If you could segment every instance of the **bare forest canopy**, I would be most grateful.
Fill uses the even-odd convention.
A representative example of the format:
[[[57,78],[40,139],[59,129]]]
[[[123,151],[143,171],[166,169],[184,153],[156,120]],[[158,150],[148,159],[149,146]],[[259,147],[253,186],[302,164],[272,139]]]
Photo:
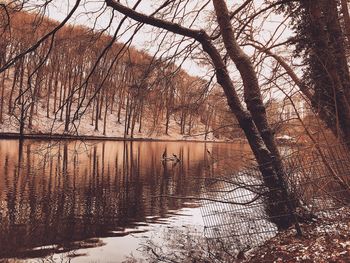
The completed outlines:
[[[201,1],[166,0],[160,1],[118,1],[114,0],[92,1],[100,5],[100,10],[89,9],[89,1],[76,0],[73,5],[63,5],[69,10],[60,24],[43,18],[51,1],[27,1],[6,1],[0,6],[3,17],[0,66],[2,94],[0,122],[7,125],[16,122],[20,135],[36,126],[42,128],[47,121],[35,124],[37,120],[55,120],[56,126],[51,124],[51,131],[76,132],[85,124],[89,124],[97,132],[101,130],[107,135],[107,126],[121,128],[118,133],[128,137],[137,133],[160,134],[170,134],[174,126],[181,135],[190,135],[200,130],[206,139],[208,131],[228,126],[230,138],[245,134],[267,189],[267,212],[280,229],[289,227],[295,220],[292,215],[296,210],[297,203],[286,187],[287,178],[274,127],[270,117],[266,98],[277,89],[286,96],[295,115],[314,147],[319,145],[315,134],[327,127],[338,141],[346,143],[350,150],[350,116],[349,31],[349,16],[347,0],[254,1],[250,0],[232,3],[223,0]],[[152,28],[149,35],[142,35],[151,43],[156,37],[155,47],[169,48],[174,58],[196,57],[207,68],[212,80],[216,79],[219,88],[209,88],[211,83],[188,75],[174,64],[174,60],[167,61],[137,51],[130,46],[133,37],[143,26]],[[101,32],[66,25],[74,15],[80,15],[87,19],[94,13],[93,21],[98,24],[98,15],[110,14],[109,24]],[[306,102],[313,113],[312,118],[322,123],[315,132],[306,127],[303,115],[297,109],[295,93],[299,93],[301,102]],[[11,3],[18,3],[20,8],[30,3],[33,11],[32,15],[11,9]],[[121,29],[132,34],[129,41],[117,44]],[[242,128],[238,133],[231,129],[233,123]],[[114,29],[114,35],[109,36],[104,33]],[[75,14],[79,7],[85,10],[79,14]],[[274,103],[277,111],[281,111],[278,104]],[[125,26],[124,21],[131,22]],[[114,23],[114,18],[120,22]]]
[[[179,67],[134,48],[128,43],[118,43],[104,31],[95,31],[82,26],[64,25],[50,40],[43,43],[31,52],[15,60],[11,66],[0,75],[0,131],[5,132],[34,133],[54,133],[87,134],[132,137],[167,135],[189,136],[199,134],[202,139],[224,136],[230,137],[239,136],[240,132],[232,133],[233,121],[232,115],[228,110],[222,92],[210,87],[210,83],[197,77],[192,77]],[[60,24],[56,21],[24,11],[14,12],[2,9],[1,13],[3,17],[1,46],[0,47],[0,63],[1,67],[18,54],[36,45],[42,36],[46,35]]]

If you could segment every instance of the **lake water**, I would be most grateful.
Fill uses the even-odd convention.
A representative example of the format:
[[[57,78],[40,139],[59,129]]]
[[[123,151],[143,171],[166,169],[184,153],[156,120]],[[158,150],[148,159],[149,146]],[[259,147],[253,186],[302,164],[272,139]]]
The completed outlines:
[[[188,199],[175,197],[200,197],[205,189],[204,178],[238,171],[243,165],[242,159],[248,154],[248,145],[227,143],[161,142],[133,142],[97,141],[82,142],[78,141],[62,142],[25,140],[22,144],[17,140],[0,140],[0,259],[7,259],[11,262],[122,262],[131,256],[142,259],[143,255],[140,251],[143,245],[153,239],[161,243],[169,239],[166,229],[181,228],[184,232],[189,229],[202,230],[203,226],[199,203]],[[177,162],[172,161],[162,162],[163,152],[168,156],[176,155],[181,161]]]

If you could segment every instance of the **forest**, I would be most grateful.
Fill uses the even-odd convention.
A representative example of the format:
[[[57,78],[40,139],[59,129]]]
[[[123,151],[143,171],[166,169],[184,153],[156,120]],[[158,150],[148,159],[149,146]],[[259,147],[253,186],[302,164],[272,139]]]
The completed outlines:
[[[53,0],[6,0],[0,2],[0,227],[0,234],[10,240],[0,242],[0,260],[24,262],[40,261],[47,262],[234,262],[346,262],[350,261],[350,33],[350,2],[346,0],[244,0],[236,1],[214,0],[97,0],[77,0],[65,2]]]
[[[2,132],[59,134],[82,135],[106,135],[113,137],[152,137],[164,135],[169,138],[181,138],[199,134],[198,138],[203,139],[219,137],[223,134],[228,138],[235,138],[230,133],[235,127],[225,104],[220,103],[224,96],[203,79],[189,75],[180,67],[132,47],[131,42],[123,44],[115,42],[112,37],[103,32],[97,32],[82,26],[65,25],[57,34],[52,42],[41,46],[32,53],[16,61],[10,69],[1,74],[0,124]],[[1,45],[1,55],[2,63],[21,50],[34,44],[37,39],[57,26],[58,22],[45,17],[40,22],[34,14],[22,11],[11,14],[11,31],[4,29]],[[103,57],[99,52],[106,46],[110,47]],[[107,68],[108,74],[104,74]]]

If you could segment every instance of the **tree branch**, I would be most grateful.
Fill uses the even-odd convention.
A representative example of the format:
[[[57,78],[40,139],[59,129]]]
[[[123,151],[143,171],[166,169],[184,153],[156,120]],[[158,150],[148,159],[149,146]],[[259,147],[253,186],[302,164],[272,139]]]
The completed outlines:
[[[296,84],[307,98],[311,101],[312,101],[313,97],[312,93],[310,91],[296,74],[293,70],[285,61],[282,57],[274,53],[268,48],[263,47],[254,43],[249,43],[249,45],[250,45],[258,50],[275,59],[284,69],[290,77]]]
[[[114,0],[105,0],[107,6],[111,7],[115,10],[139,22],[140,22],[160,28],[161,28],[165,29],[174,33],[193,38],[197,40],[199,40],[202,33],[202,31],[198,30],[194,30],[187,28],[175,23],[170,22],[150,16],[140,13],[125,6]]]
[[[26,50],[8,61],[4,66],[0,68],[0,73],[6,70],[10,67],[18,60],[25,56],[27,54],[34,51],[35,50],[47,39],[51,36],[55,35],[67,22],[73,15],[77,9],[81,1],[82,0],[76,0],[76,2],[74,6],[70,12],[64,20],[56,27],[51,31],[45,35],[40,39],[32,46]]]

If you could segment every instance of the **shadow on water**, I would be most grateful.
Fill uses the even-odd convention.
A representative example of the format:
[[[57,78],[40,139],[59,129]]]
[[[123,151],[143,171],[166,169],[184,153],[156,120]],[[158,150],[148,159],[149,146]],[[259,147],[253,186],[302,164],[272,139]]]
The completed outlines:
[[[69,142],[25,141],[7,140],[0,143],[0,258],[20,258],[43,257],[49,254],[105,245],[99,238],[108,237],[119,237],[146,230],[138,230],[137,226],[146,226],[150,224],[161,224],[164,218],[176,215],[178,209],[200,205],[187,202],[183,199],[169,198],[164,196],[200,196],[204,186],[201,178],[209,176],[212,172],[207,169],[209,164],[208,151],[217,158],[224,156],[230,159],[232,168],[232,156],[241,148],[226,144],[148,142]],[[162,161],[163,152],[176,155],[181,161]],[[237,158],[235,167],[239,168],[241,162]]]

